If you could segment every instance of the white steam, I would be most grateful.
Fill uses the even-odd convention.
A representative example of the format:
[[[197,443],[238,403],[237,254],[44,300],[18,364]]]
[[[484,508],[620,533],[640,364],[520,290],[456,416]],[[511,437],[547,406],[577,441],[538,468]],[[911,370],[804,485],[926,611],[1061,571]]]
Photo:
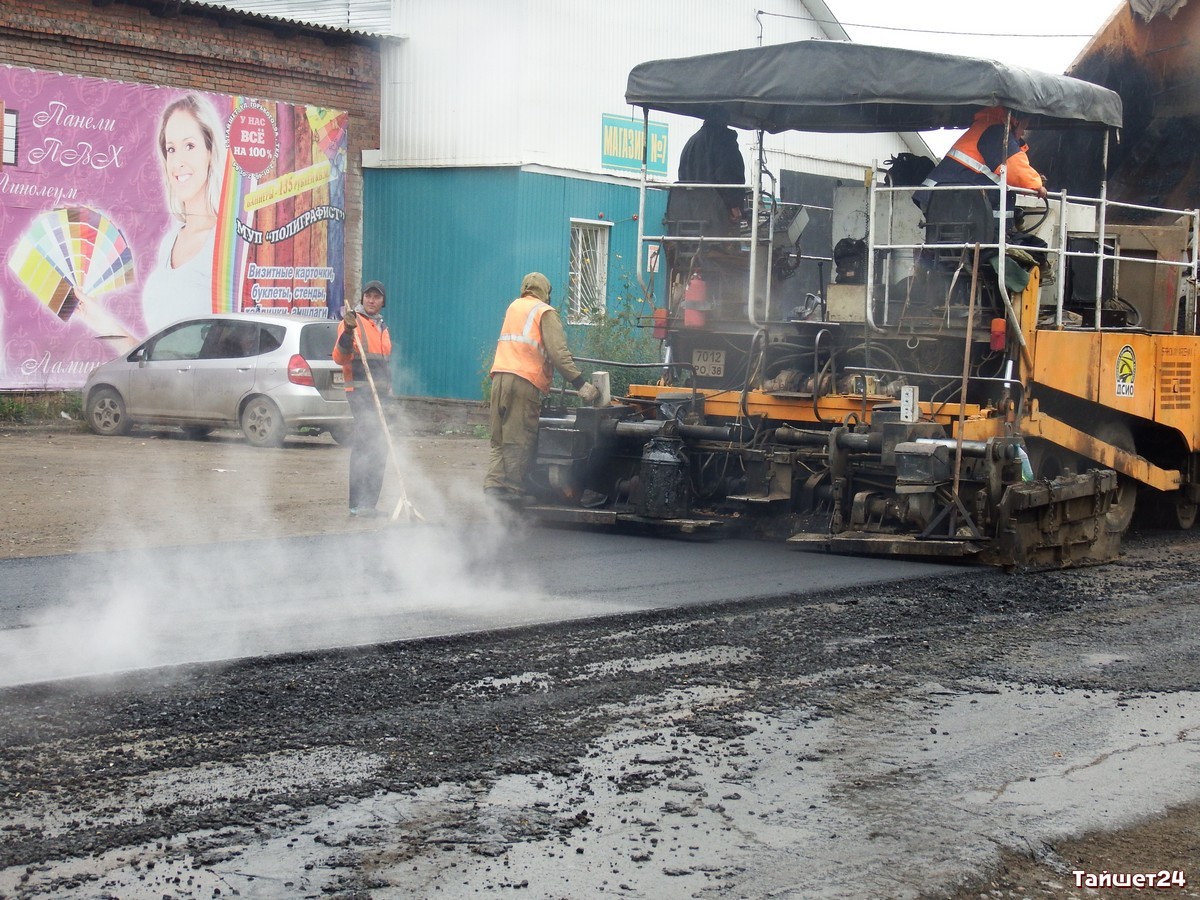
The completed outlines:
[[[386,473],[379,519],[359,521],[346,518],[347,453],[321,443],[262,452],[235,440],[213,439],[211,471],[179,471],[188,442],[156,439],[129,442],[141,483],[158,485],[154,504],[159,513],[138,519],[128,516],[128,481],[82,471],[80,489],[105,492],[107,517],[95,525],[86,549],[133,548],[103,555],[61,558],[81,575],[69,577],[61,596],[15,626],[0,630],[0,686],[196,662],[359,645],[547,619],[555,606],[520,565],[505,562],[525,527],[516,515],[489,507],[482,498],[482,467],[474,466],[432,478],[409,453],[402,427],[392,431],[407,496],[424,521],[387,521],[400,496],[395,471]],[[295,533],[274,510],[295,492],[315,492],[322,497],[302,538],[275,541],[282,535]],[[169,486],[185,478],[221,499],[199,507]],[[299,464],[310,470],[312,458],[293,455],[323,453],[328,461],[318,485],[300,475]],[[188,546],[162,547],[164,534],[190,536]],[[487,445],[480,441],[479,457],[486,457]]]

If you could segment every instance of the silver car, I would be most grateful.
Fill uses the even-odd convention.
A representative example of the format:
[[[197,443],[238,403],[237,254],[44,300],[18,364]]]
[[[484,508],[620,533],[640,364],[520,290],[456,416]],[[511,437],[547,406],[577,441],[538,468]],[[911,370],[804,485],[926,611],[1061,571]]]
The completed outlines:
[[[337,322],[284,314],[234,313],[208,315],[180,321],[156,333],[127,355],[93,369],[83,389],[84,410],[89,427],[99,435],[124,435],[136,423],[178,425],[192,437],[203,437],[216,427],[239,427],[253,446],[278,447],[290,431],[328,431],[340,443],[352,434],[352,416],[344,393],[342,369],[330,359],[337,332]]]

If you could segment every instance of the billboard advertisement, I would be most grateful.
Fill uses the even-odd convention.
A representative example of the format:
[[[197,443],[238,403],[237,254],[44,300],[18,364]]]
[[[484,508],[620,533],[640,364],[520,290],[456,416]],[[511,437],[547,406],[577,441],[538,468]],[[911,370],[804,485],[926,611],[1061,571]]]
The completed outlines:
[[[79,388],[92,368],[133,348],[144,336],[180,318],[210,312],[275,310],[322,317],[340,317],[344,293],[345,183],[348,115],[345,111],[161,86],[133,84],[0,65],[0,110],[3,114],[0,189],[0,390],[53,390]]]

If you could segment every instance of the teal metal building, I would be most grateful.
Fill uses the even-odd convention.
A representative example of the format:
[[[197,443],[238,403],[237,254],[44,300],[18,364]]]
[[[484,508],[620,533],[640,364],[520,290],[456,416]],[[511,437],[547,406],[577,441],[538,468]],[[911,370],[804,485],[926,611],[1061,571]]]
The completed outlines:
[[[394,389],[398,395],[471,400],[480,400],[506,306],[518,294],[522,276],[531,271],[543,272],[554,287],[552,302],[559,311],[573,352],[581,356],[586,326],[569,324],[566,305],[572,266],[572,226],[584,221],[607,232],[607,272],[605,306],[607,314],[651,315],[637,277],[639,191],[636,184],[531,172],[515,167],[369,169],[365,170],[363,280],[381,279],[389,290],[385,314],[393,340]],[[665,192],[647,192],[647,233],[657,233],[665,210]],[[663,287],[660,283],[654,291],[660,306]]]

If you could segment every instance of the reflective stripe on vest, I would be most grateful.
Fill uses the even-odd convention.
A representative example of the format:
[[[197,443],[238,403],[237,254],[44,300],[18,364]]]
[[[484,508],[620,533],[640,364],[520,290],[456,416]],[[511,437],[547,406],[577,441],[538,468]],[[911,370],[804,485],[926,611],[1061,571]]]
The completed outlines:
[[[534,306],[527,315],[524,325],[520,334],[501,334],[499,338],[500,342],[517,342],[536,348],[543,358],[548,359],[548,355],[540,339],[540,331],[537,339],[530,336],[537,321],[537,315],[540,307]]]
[[[352,391],[356,388],[368,388],[371,383],[367,377],[366,368],[370,367],[372,376],[375,380],[377,389],[380,387],[379,380],[385,376],[389,359],[385,354],[367,353],[365,360],[357,354],[349,365],[353,377],[347,378],[343,367],[345,389]],[[356,368],[361,370],[362,378],[354,377]]]
[[[348,359],[342,365],[344,387],[346,391],[352,392],[357,388],[367,388],[370,382],[367,378],[364,366],[372,364],[371,371],[377,382],[382,376],[386,379],[390,353],[390,336],[381,316],[377,321],[364,313],[360,313],[358,330],[353,334],[353,348]],[[339,336],[344,331],[344,326],[339,328]],[[377,383],[376,388],[383,387]]]
[[[552,310],[550,306],[534,297],[524,296],[513,301],[506,313],[503,327],[497,343],[495,357],[491,372],[508,372],[527,380],[543,393],[548,393],[551,385],[552,369],[550,357],[542,342],[541,317]]]
[[[946,156],[974,171],[987,177],[995,184],[1000,185],[1000,177],[987,168],[985,164],[977,160],[960,150],[951,149]],[[1005,219],[1011,219],[1015,216],[1012,208],[1007,208],[1005,214]],[[993,211],[993,218],[1000,219],[998,208]]]
[[[1000,180],[999,176],[987,167],[986,164],[970,156],[964,152],[953,148],[947,152],[946,157],[952,159],[971,170],[986,177],[995,184],[999,184]]]

